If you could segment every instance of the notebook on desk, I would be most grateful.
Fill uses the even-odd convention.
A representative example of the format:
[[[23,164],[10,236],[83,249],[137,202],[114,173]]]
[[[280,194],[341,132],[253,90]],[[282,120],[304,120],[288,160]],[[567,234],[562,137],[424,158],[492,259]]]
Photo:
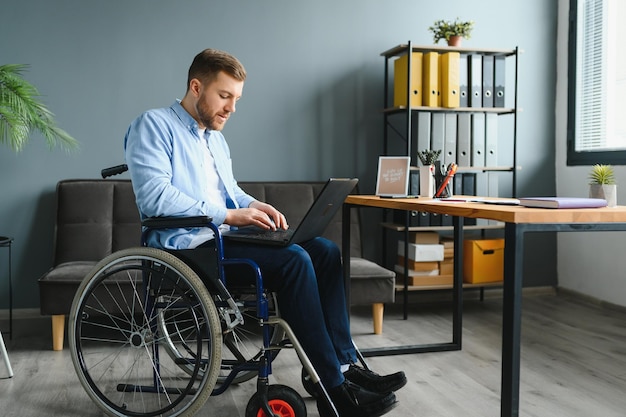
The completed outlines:
[[[524,198],[520,198],[520,204],[525,207],[562,209],[571,208],[599,208],[607,206],[607,201],[603,199],[595,198],[562,197],[528,197]]]
[[[223,232],[222,236],[227,240],[260,244],[265,245],[286,246],[290,244],[303,242],[322,235],[346,198],[358,183],[358,178],[348,179],[331,178],[327,182],[315,200],[298,226],[294,229],[280,230],[266,230],[255,227],[244,227]]]
[[[490,204],[501,205],[520,205],[520,200],[516,198],[503,198],[491,197],[469,196],[453,196],[448,198],[442,198],[438,201],[447,202],[469,202]]]

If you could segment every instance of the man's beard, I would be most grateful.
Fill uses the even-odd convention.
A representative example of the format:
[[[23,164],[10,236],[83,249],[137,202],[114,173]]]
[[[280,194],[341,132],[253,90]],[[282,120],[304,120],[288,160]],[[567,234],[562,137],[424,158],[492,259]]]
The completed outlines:
[[[204,106],[204,105],[199,102],[196,106],[196,110],[198,117],[200,121],[207,129],[212,130],[221,130],[223,127],[223,125],[218,124],[215,120],[217,116],[211,116]]]
[[[219,117],[216,115],[211,115],[209,110],[206,106],[206,101],[203,92],[199,98],[196,104],[196,110],[198,118],[203,125],[209,130],[222,130],[225,123],[220,123],[215,120]]]

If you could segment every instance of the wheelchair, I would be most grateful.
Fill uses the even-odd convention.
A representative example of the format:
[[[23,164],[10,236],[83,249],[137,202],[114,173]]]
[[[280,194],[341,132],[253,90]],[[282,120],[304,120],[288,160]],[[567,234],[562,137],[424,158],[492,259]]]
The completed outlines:
[[[187,218],[156,218],[143,220],[142,246],[118,251],[101,260],[83,280],[74,298],[69,319],[68,336],[72,361],[81,384],[89,396],[104,413],[111,416],[192,416],[203,406],[210,396],[222,394],[229,386],[256,378],[257,389],[245,408],[245,417],[305,417],[307,413],[304,401],[298,392],[288,386],[268,384],[273,361],[282,348],[295,349],[303,367],[301,378],[307,392],[326,401],[334,415],[338,414],[316,372],[289,326],[280,316],[274,294],[264,289],[261,271],[253,261],[246,259],[225,259],[223,253],[223,244],[219,230],[207,217]],[[171,227],[210,227],[215,235],[214,246],[189,250],[172,251],[146,247],[144,241],[147,230]],[[232,268],[246,270],[255,282],[232,284],[226,281],[232,276],[225,272]],[[124,172],[126,167],[122,165],[101,171],[104,177]]]

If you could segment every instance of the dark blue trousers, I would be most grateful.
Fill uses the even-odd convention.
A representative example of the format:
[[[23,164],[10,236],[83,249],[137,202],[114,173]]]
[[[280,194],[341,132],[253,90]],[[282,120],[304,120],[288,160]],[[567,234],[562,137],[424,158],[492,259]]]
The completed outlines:
[[[279,247],[230,242],[225,242],[225,257],[230,258],[247,258],[256,262],[262,271],[264,286],[277,293],[280,315],[290,325],[325,386],[329,388],[335,387],[342,383],[344,379],[340,371],[340,364],[356,363],[356,352],[350,335],[340,250],[333,242],[323,238],[316,238],[301,244]]]

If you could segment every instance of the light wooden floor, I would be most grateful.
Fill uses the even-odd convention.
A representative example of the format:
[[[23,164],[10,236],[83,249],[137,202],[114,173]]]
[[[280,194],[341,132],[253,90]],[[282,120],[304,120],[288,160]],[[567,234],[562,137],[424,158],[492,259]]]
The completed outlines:
[[[520,417],[626,417],[626,312],[598,307],[570,296],[544,295],[525,295],[523,319]],[[499,296],[482,301],[465,300],[463,350],[455,352],[368,358],[369,364],[380,373],[404,369],[409,377],[409,384],[397,393],[400,404],[387,416],[454,417],[499,417],[501,304]],[[0,415],[4,417],[40,417],[44,416],[85,417],[101,415],[82,389],[74,372],[67,348],[62,352],[50,351],[49,318],[18,320],[15,324],[16,333],[11,341],[5,337],[15,375],[13,379],[0,379]],[[361,347],[451,340],[449,304],[412,305],[409,320],[403,321],[397,308],[387,307],[383,336],[372,335],[368,308],[355,309],[352,319],[355,342]],[[229,389],[226,393],[216,397],[211,397],[199,415],[218,417],[244,416],[245,405],[255,388],[253,381]],[[306,396],[300,384],[300,367],[294,352],[287,351],[280,354],[274,366],[273,382],[290,385]],[[319,416],[313,400],[305,397],[309,416]],[[0,362],[0,376],[6,375]]]

